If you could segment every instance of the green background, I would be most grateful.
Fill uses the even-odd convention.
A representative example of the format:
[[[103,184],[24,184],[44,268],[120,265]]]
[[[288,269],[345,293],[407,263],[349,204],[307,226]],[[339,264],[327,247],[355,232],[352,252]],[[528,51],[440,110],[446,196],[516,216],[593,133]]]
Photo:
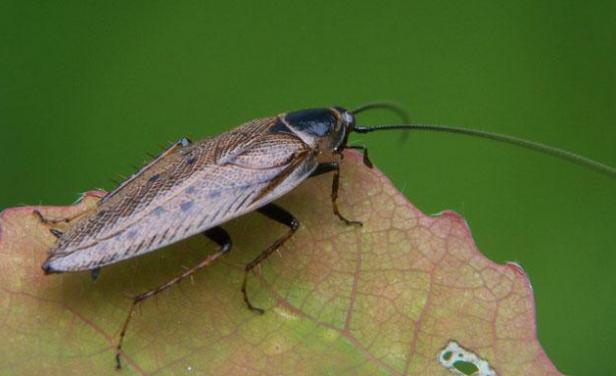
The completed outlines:
[[[392,100],[409,108],[413,121],[465,126],[517,135],[568,149],[616,166],[616,6],[614,2],[551,2],[519,1],[500,4],[490,1],[454,2],[426,1],[378,2],[221,2],[56,2],[2,1],[0,9],[0,209],[25,204],[69,204],[79,193],[96,187],[111,189],[113,176],[130,173],[146,159],[146,154],[183,136],[197,138],[214,135],[250,119],[306,107],[338,105],[352,107],[374,100]],[[394,132],[352,138],[369,146],[372,159],[418,207],[429,214],[452,208],[466,218],[481,250],[494,261],[516,260],[525,268],[535,289],[539,340],[560,371],[571,374],[596,374],[615,369],[616,318],[616,188],[615,179],[541,155],[504,145],[443,134],[414,134],[402,145]],[[397,121],[388,113],[374,113],[360,116],[364,124]]]

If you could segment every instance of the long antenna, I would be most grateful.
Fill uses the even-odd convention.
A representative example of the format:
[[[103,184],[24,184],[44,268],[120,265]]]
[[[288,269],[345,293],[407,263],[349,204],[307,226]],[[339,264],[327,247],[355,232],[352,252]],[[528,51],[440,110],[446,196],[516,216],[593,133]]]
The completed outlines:
[[[350,112],[354,115],[367,111],[375,109],[386,110],[392,112],[397,115],[400,119],[402,123],[407,124],[411,122],[408,111],[402,106],[396,103],[387,101],[376,101],[366,103],[351,111]],[[405,132],[400,135],[399,140],[402,143],[406,142],[408,138],[408,134],[409,133]]]
[[[518,146],[566,160],[611,176],[616,178],[616,168],[607,165],[568,151],[551,146],[536,142],[527,140],[512,136],[466,128],[453,127],[440,125],[420,124],[396,124],[392,125],[380,125],[367,127],[361,126],[355,126],[352,130],[358,133],[367,133],[384,130],[409,130],[432,131],[450,133],[489,139]]]

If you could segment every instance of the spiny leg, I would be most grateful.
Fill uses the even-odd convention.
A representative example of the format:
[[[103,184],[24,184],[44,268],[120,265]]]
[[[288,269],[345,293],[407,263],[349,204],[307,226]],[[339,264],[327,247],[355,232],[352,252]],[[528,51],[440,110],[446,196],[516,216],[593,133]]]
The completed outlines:
[[[218,244],[220,248],[218,252],[208,256],[199,263],[190,269],[185,271],[161,286],[154,288],[134,297],[127,317],[124,322],[116,350],[116,369],[121,369],[121,364],[120,359],[122,348],[122,344],[130,321],[134,310],[137,305],[147,299],[161,292],[178,283],[191,275],[198,270],[203,268],[209,265],[219,257],[230,250],[232,245],[231,239],[226,231],[220,227],[215,227],[202,233],[211,240]]]
[[[257,210],[257,211],[262,214],[273,220],[289,227],[289,231],[283,236],[278,239],[249,263],[245,267],[245,272],[241,290],[243,294],[244,300],[249,309],[260,314],[264,313],[263,309],[253,306],[248,299],[247,290],[247,281],[248,273],[255,267],[263,261],[284,244],[296,231],[299,227],[299,222],[295,217],[284,209],[274,204],[269,204]]]
[[[356,225],[363,226],[362,222],[349,220],[341,214],[338,208],[337,201],[339,188],[340,170],[339,163],[335,161],[331,162],[320,163],[310,177],[317,176],[329,172],[333,171],[334,173],[332,185],[332,189],[331,198],[333,209],[334,214],[347,225]]]
[[[55,236],[56,238],[60,238],[64,232],[66,230],[70,227],[72,222],[90,213],[94,209],[89,209],[85,211],[72,216],[56,219],[48,218],[44,217],[42,213],[38,210],[34,209],[32,213],[42,224],[48,227],[51,234]]]
[[[76,218],[82,215],[82,213],[69,217],[65,217],[60,219],[53,219],[44,217],[42,213],[38,210],[34,209],[32,213],[35,215],[40,222],[46,225],[52,225],[68,223],[70,222]]]

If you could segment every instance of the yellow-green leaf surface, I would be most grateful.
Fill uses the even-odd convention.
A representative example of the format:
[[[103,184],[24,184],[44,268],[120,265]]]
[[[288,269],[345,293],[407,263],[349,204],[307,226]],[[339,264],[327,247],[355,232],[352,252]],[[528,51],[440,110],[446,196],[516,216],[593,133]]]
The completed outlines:
[[[136,311],[125,341],[123,374],[292,375],[312,374],[347,375],[403,374],[452,375],[457,369],[479,370],[479,362],[500,375],[531,375],[558,374],[536,339],[533,296],[528,279],[517,264],[495,265],[476,249],[464,219],[449,211],[429,217],[412,206],[379,171],[365,168],[357,154],[349,153],[342,167],[341,211],[347,216],[365,222],[362,228],[344,225],[333,215],[330,201],[331,175],[312,179],[278,202],[298,217],[302,225],[296,235],[249,280],[249,291],[254,304],[266,309],[265,315],[256,315],[245,308],[240,291],[243,266],[287,229],[255,213],[238,219],[225,226],[235,242],[232,252],[194,277],[146,302]],[[149,255],[105,268],[94,283],[87,272],[45,276],[39,268],[54,238],[32,213],[35,206],[4,210],[0,219],[0,334],[0,374],[111,374],[114,366],[114,346],[133,295],[160,284],[198,262],[216,247],[204,237],[196,237]],[[101,193],[88,193],[77,205],[66,207],[36,207],[47,217],[62,217],[78,213],[95,204]],[[463,354],[448,350],[454,344],[473,359],[463,361]],[[456,367],[446,367],[456,360]]]

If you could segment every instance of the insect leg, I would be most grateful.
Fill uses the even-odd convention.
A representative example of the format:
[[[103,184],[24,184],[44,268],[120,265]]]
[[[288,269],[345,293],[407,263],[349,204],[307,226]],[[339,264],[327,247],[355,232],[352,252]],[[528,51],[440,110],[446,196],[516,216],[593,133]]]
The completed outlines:
[[[82,217],[91,213],[94,209],[88,209],[85,211],[72,216],[59,218],[55,218],[45,217],[40,211],[35,209],[32,213],[40,222],[47,227],[53,236],[60,238],[66,230],[67,230],[72,226],[72,222]]]
[[[334,214],[348,225],[357,225],[362,226],[362,222],[349,220],[342,215],[339,211],[337,204],[337,199],[338,195],[339,187],[340,170],[339,163],[334,161],[335,162],[330,162],[320,163],[310,177],[317,176],[329,172],[334,171],[333,181],[332,186],[332,192],[331,197]]]
[[[45,217],[40,211],[36,209],[32,212],[38,220],[43,224],[49,226],[66,226],[76,219],[77,219],[88,213],[89,211],[82,213],[77,214],[73,216],[60,218],[59,219],[53,218],[55,219]],[[57,230],[61,233],[63,231]],[[56,235],[53,231],[51,232]]]
[[[256,307],[251,304],[248,298],[247,291],[247,281],[248,273],[255,267],[263,261],[284,244],[296,231],[299,227],[299,221],[291,214],[279,206],[273,204],[269,204],[257,210],[260,213],[275,221],[285,225],[289,227],[289,231],[283,236],[278,239],[249,263],[245,266],[245,272],[241,290],[243,294],[244,300],[249,309],[263,315],[264,310]]]
[[[368,167],[369,168],[373,168],[373,165],[368,156],[368,150],[366,146],[360,145],[353,145],[349,146],[345,146],[345,148],[353,149],[362,151],[364,165]]]
[[[204,235],[219,245],[219,251],[207,257],[199,263],[190,269],[185,271],[178,276],[158,287],[154,288],[134,297],[127,317],[123,325],[122,329],[116,350],[116,369],[121,369],[121,364],[120,359],[122,348],[122,344],[130,321],[134,310],[137,305],[147,299],[167,289],[193,274],[195,272],[209,265],[218,258],[231,249],[232,245],[231,239],[226,231],[220,227],[215,227],[204,232]]]
[[[98,268],[93,269],[89,272],[91,272],[91,278],[93,281],[97,280],[98,276],[100,275],[101,269],[100,267]]]
[[[356,225],[363,226],[362,222],[349,220],[342,215],[339,211],[337,204],[337,200],[339,188],[340,170],[338,163],[336,163],[337,167],[334,171],[331,199],[334,213],[339,219],[343,221],[348,225]]]

